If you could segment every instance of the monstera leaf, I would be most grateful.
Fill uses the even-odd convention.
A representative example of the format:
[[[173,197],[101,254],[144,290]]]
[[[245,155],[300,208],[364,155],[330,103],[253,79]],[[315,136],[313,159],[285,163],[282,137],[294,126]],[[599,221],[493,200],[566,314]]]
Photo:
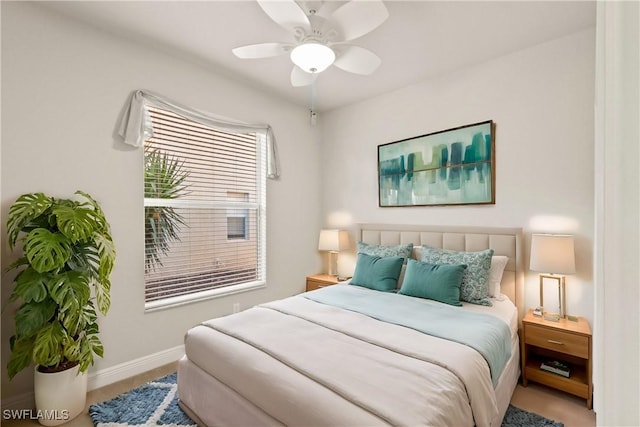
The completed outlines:
[[[13,249],[19,234],[29,223],[43,214],[46,210],[50,208],[53,202],[52,198],[48,197],[42,193],[35,193],[31,194],[26,194],[19,197],[10,208],[7,224],[7,228],[8,240],[10,248]]]
[[[46,229],[42,228],[36,228],[28,234],[25,240],[24,251],[31,266],[38,272],[42,273],[62,268],[71,255],[71,246],[67,237],[60,233],[53,233]]]
[[[104,235],[99,233],[95,233],[92,237],[95,244],[100,262],[99,264],[97,273],[100,280],[107,280],[113,268],[116,254],[114,245],[110,237]]]
[[[19,372],[29,366],[33,360],[33,348],[35,340],[35,337],[31,337],[22,339],[17,339],[14,335],[10,340],[11,356],[7,366],[8,375],[11,380],[14,376]]]
[[[44,366],[53,366],[58,364],[63,360],[64,353],[60,351],[63,347],[68,336],[66,331],[61,323],[57,320],[47,324],[39,330],[34,343],[33,354],[34,363]]]
[[[40,273],[30,267],[28,267],[17,275],[15,279],[16,285],[9,301],[14,301],[20,298],[26,303],[33,301],[36,302],[41,302],[45,300],[47,296],[47,282],[50,276],[46,273]]]
[[[96,230],[101,228],[101,224],[98,213],[91,209],[72,206],[58,206],[52,209],[52,213],[57,217],[57,224],[59,231],[63,234],[73,243],[80,241],[88,241]]]
[[[56,309],[56,304],[52,300],[48,299],[41,302],[32,302],[23,304],[16,313],[16,335],[18,338],[29,337],[36,335],[38,331],[49,323],[54,317]]]

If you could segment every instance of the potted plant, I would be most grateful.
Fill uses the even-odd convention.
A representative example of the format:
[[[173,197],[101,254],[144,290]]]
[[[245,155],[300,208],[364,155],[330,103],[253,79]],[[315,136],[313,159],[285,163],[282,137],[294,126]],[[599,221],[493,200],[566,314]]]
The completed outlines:
[[[93,364],[95,355],[102,357],[103,347],[98,335],[97,310],[105,316],[110,306],[110,276],[116,256],[109,225],[99,204],[87,193],[76,191],[84,200],[59,199],[40,193],[25,194],[19,197],[9,209],[7,224],[8,241],[11,251],[21,242],[23,253],[19,259],[9,266],[9,270],[19,270],[14,280],[15,285],[9,300],[21,302],[15,314],[15,331],[10,340],[11,356],[7,366],[10,379],[33,362],[36,366],[34,384],[36,406],[41,424],[56,425],[73,418],[84,410],[86,398],[86,370]]]

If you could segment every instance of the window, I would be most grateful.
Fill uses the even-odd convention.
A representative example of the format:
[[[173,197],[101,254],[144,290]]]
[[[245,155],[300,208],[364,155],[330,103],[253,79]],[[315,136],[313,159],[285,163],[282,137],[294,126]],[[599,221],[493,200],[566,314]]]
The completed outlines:
[[[195,122],[160,108],[148,107],[153,135],[145,141],[144,155],[145,257],[145,300],[147,309],[180,304],[190,301],[263,285],[265,280],[265,225],[266,186],[265,181],[266,149],[259,133],[231,133]]]
[[[234,239],[248,239],[248,234],[249,212],[245,209],[228,209],[227,216],[227,239],[231,240]],[[227,199],[232,202],[248,202],[248,193],[228,192]]]

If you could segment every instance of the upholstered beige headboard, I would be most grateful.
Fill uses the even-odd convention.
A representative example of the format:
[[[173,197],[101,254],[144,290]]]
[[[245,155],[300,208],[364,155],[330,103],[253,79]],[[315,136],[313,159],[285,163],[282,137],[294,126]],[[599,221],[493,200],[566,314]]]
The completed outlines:
[[[421,225],[373,224],[358,224],[357,239],[367,243],[391,246],[402,244],[414,243],[414,258],[421,259],[421,247],[426,246],[463,251],[479,251],[490,248],[494,250],[494,255],[500,255],[509,256],[509,261],[502,276],[501,291],[511,299],[518,309],[520,320],[524,315],[524,274],[522,232],[522,228],[483,227],[471,226],[466,227]]]

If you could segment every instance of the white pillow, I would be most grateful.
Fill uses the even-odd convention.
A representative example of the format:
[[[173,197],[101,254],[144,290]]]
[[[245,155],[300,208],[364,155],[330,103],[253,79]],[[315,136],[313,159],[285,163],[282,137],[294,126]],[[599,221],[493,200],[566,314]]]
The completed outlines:
[[[397,289],[400,289],[403,282],[406,271],[406,267],[407,263],[405,261],[402,266],[401,271],[399,276],[398,281]]]
[[[504,270],[508,261],[508,256],[492,256],[490,269],[489,272],[489,297],[498,298],[501,294],[501,281]]]

